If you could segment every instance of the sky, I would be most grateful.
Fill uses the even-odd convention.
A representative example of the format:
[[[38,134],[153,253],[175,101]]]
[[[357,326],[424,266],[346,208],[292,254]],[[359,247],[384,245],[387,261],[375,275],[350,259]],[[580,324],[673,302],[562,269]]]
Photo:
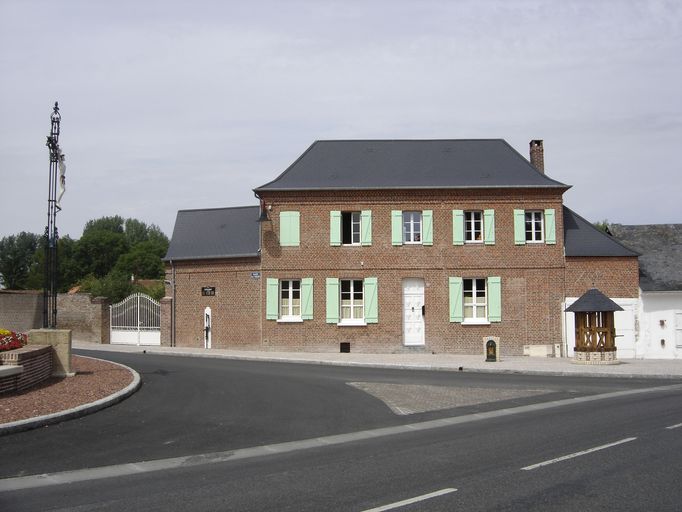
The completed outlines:
[[[682,3],[678,1],[597,0],[353,1],[85,0],[0,0],[0,238],[23,231],[43,234],[47,220],[49,155],[45,143],[54,102],[58,100],[62,118],[59,144],[66,157],[66,189],[56,221],[60,235],[78,239],[87,220],[115,214],[157,225],[170,237],[178,210],[258,204],[252,190],[278,176],[317,139],[444,139],[503,138],[526,158],[531,139],[544,139],[546,174],[573,187],[564,194],[564,203],[588,220],[628,224],[681,223],[682,65]]]

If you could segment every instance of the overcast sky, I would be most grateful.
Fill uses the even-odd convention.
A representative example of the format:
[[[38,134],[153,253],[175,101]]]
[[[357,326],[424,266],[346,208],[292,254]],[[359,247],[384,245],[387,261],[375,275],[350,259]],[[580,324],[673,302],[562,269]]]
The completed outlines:
[[[678,1],[521,0],[431,1],[190,1],[0,0],[0,237],[24,231],[43,233],[47,221],[48,151],[45,145],[53,105],[58,99],[62,116],[60,144],[67,160],[67,189],[56,221],[61,235],[79,238],[86,220],[116,214],[159,225],[170,237],[177,210],[257,204],[252,189],[275,178],[316,139],[504,138],[527,158],[530,139],[544,139],[546,174],[573,187],[564,195],[564,203],[589,220],[629,224],[682,223],[680,150],[682,143],[682,3]]]

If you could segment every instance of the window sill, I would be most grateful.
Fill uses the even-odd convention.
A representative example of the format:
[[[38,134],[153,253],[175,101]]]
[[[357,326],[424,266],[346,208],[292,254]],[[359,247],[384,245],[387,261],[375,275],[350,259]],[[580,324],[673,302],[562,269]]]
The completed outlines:
[[[277,323],[303,323],[303,319],[300,317],[282,317],[284,318],[277,319]]]
[[[461,325],[481,326],[491,325],[491,324],[488,320],[484,320],[483,319],[479,320],[464,320]]]
[[[343,320],[336,324],[338,325],[336,326],[343,327],[361,326],[365,326],[367,325],[365,321],[363,320]]]

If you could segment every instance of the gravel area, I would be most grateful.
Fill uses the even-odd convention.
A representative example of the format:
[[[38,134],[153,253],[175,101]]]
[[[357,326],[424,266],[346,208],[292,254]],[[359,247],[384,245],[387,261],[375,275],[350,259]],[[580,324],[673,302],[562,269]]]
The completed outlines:
[[[77,374],[73,377],[61,378],[50,378],[34,388],[18,393],[11,393],[0,395],[0,424],[50,414],[82,405],[104,398],[128,386],[133,381],[133,374],[125,368],[107,361],[72,355],[72,370]]]

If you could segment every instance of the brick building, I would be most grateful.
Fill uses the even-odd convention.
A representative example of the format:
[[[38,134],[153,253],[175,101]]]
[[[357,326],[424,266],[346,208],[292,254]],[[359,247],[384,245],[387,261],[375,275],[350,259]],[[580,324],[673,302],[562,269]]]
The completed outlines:
[[[528,346],[545,347],[552,352],[565,341],[565,304],[595,286],[617,301],[638,299],[638,255],[601,232],[563,205],[563,193],[570,187],[544,175],[542,141],[531,141],[531,163],[502,140],[372,140],[368,141],[317,141],[278,178],[254,190],[261,206],[179,211],[166,260],[168,288],[165,317],[171,322],[161,343],[189,346],[275,350],[390,352],[409,350],[458,353],[481,353],[484,338],[498,337],[504,354],[522,354]]]

